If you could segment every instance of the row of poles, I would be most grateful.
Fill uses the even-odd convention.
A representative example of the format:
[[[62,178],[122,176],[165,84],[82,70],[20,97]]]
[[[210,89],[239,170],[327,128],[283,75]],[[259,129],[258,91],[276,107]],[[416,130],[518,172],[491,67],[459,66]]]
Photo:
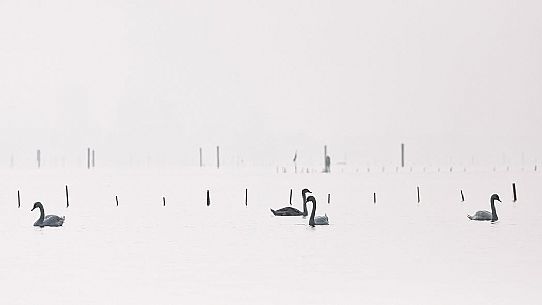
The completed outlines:
[[[513,202],[516,202],[517,200],[516,184],[512,182]],[[68,185],[65,185],[66,207],[69,208],[69,194]],[[210,191],[208,189],[206,192],[206,205],[209,206],[211,205],[210,195]],[[21,203],[20,190],[18,190],[17,193],[18,204],[18,208],[21,208]],[[417,202],[419,203],[421,202],[420,193],[420,188],[421,187],[417,186]],[[248,206],[248,188],[245,188],[245,206]],[[289,204],[292,205],[292,201],[293,191],[294,190],[290,189]],[[461,202],[465,202],[465,198],[462,190],[460,190]],[[375,205],[377,202],[377,198],[375,191],[373,194],[373,201]],[[330,204],[331,195],[329,192],[327,195],[327,203]],[[166,206],[166,198],[164,195],[162,198],[163,206]],[[116,206],[119,206],[119,201],[117,195],[115,195]]]

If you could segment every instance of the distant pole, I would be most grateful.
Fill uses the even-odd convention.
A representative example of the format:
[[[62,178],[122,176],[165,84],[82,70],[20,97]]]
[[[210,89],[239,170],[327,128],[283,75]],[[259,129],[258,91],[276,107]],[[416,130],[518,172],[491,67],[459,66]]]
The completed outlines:
[[[461,201],[464,202],[465,201],[463,191],[462,190],[460,191],[461,195]]]
[[[95,165],[95,151],[93,148],[92,153],[92,166],[94,169]]]
[[[87,169],[90,169],[90,148],[87,148]]]
[[[118,197],[116,194],[115,198],[116,202],[116,203],[117,208],[119,204],[118,201]]]
[[[41,166],[41,152],[39,148],[37,151],[37,163],[39,169]]]
[[[375,205],[376,203],[376,194],[374,191],[373,196],[373,201]]]
[[[163,206],[167,205],[166,204],[166,200],[164,196],[163,198]]]
[[[66,206],[68,209],[69,205],[69,200],[68,191],[68,187],[69,186],[65,185],[66,201],[67,206]]]
[[[210,201],[210,197],[209,190],[207,190],[207,206],[210,206],[211,202]]]
[[[330,195],[328,192],[328,199],[327,197],[328,200],[328,204],[330,204]]]
[[[200,146],[199,151],[199,166],[201,167],[203,166],[202,159],[202,149]]]
[[[18,201],[18,208],[20,208],[20,192],[18,189],[17,193]]]
[[[513,202],[516,202],[517,200],[516,187],[515,183],[512,183],[513,195]]]
[[[217,157],[217,168],[219,168],[220,164],[220,160],[219,155],[220,151],[219,150],[219,146],[216,147]]]
[[[405,146],[404,143],[401,143],[401,167],[404,167],[404,151],[405,153],[404,146]]]
[[[245,205],[248,206],[248,190],[246,187],[245,192]]]
[[[420,202],[420,195],[419,186],[417,186],[417,198],[419,204]]]
[[[291,206],[292,204],[292,189],[290,189],[290,199],[289,202]]]

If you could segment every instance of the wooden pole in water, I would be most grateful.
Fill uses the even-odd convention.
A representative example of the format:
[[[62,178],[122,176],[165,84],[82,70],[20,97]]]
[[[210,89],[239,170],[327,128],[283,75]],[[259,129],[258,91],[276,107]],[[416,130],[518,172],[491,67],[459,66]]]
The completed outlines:
[[[117,208],[119,204],[118,201],[118,197],[116,194],[115,198],[116,202],[116,203]]]
[[[290,200],[289,201],[290,205],[292,205],[292,196],[293,192],[292,194],[293,190],[291,188],[290,190],[290,198],[289,196]]]
[[[330,195],[328,192],[328,204],[330,204]]]
[[[417,202],[420,203],[420,195],[419,186],[417,186]]]
[[[18,208],[20,208],[20,192],[18,189],[17,193],[18,201]]]
[[[245,192],[245,206],[248,206],[248,190],[246,187]]]
[[[41,152],[39,148],[37,151],[37,163],[39,169],[41,165]]]
[[[460,193],[461,191],[461,201],[464,202],[465,201],[463,192],[461,189]]]
[[[87,148],[87,169],[90,169],[90,148]]]
[[[404,167],[404,143],[401,143],[401,167]]]
[[[200,146],[199,151],[199,166],[202,167],[203,167],[202,158],[202,149]]]
[[[211,203],[210,200],[209,190],[207,190],[207,206],[210,206]]]
[[[376,194],[374,191],[373,196],[373,201],[375,205],[376,203]]]
[[[66,206],[68,209],[69,205],[69,200],[68,191],[68,187],[69,186],[65,185],[66,201],[67,206]]]
[[[218,169],[220,165],[219,152],[219,147],[218,145],[216,149],[217,155],[217,169]]]
[[[95,165],[95,151],[93,148],[92,153],[92,166],[94,169]]]
[[[517,200],[516,187],[515,183],[512,183],[513,195],[513,202],[516,202]]]
[[[163,198],[163,206],[167,205],[166,204],[166,200],[164,196]]]

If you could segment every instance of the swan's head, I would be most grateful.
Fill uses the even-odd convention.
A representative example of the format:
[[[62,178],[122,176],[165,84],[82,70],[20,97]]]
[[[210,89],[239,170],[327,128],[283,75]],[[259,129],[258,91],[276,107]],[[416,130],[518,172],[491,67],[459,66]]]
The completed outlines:
[[[499,198],[498,194],[494,194],[492,195],[490,200],[493,202],[493,201],[497,201],[501,202],[500,198]]]
[[[310,193],[312,192],[308,189],[306,188],[302,190],[302,196],[306,196],[306,193]]]
[[[314,205],[316,202],[315,197],[313,196],[308,196],[306,200],[308,202],[312,202]]]
[[[42,207],[43,207],[41,203],[39,202],[35,202],[32,209],[30,210],[32,211],[37,208]]]

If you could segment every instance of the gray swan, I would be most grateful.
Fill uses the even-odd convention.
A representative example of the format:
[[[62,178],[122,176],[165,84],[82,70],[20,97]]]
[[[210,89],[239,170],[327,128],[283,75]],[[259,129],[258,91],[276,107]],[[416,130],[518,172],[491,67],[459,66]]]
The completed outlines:
[[[323,216],[315,216],[316,210],[316,201],[314,197],[310,195],[307,199],[307,203],[309,201],[313,203],[311,214],[309,221],[309,225],[313,227],[316,225],[329,225],[329,221],[327,215],[327,214]]]
[[[306,194],[307,193],[311,193],[309,192],[311,191],[306,188],[302,190],[303,206],[303,212],[302,212],[295,208],[291,207],[287,207],[276,210],[270,209],[272,213],[276,216],[307,216],[308,214],[306,203],[307,203]]]
[[[64,222],[65,218],[64,216],[60,217],[56,215],[49,215],[45,216],[44,209],[43,205],[39,202],[35,202],[33,208],[30,210],[32,211],[37,208],[41,209],[40,210],[40,217],[34,224],[34,226],[44,227],[46,226],[55,227],[62,226],[63,222]]]
[[[477,211],[473,216],[469,215],[466,216],[471,220],[484,221],[490,221],[494,222],[498,220],[498,218],[495,207],[494,201],[497,201],[502,202],[497,194],[493,194],[490,199],[491,207],[491,212],[483,210],[484,211]]]

